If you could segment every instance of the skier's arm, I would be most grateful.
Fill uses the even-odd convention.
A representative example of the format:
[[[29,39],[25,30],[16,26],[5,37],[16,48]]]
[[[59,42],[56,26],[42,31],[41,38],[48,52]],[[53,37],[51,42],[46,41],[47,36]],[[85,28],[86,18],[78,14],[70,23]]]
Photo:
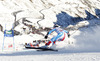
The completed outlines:
[[[68,31],[64,30],[63,29],[64,32],[69,33]]]
[[[68,31],[64,30],[64,32],[66,32],[68,36],[69,38],[70,36],[70,35]]]
[[[53,31],[57,30],[55,28],[51,30],[50,30],[47,35],[50,35]]]
[[[55,28],[51,30],[50,30],[45,37],[45,39],[47,39],[49,34],[53,33],[52,32],[56,30]]]

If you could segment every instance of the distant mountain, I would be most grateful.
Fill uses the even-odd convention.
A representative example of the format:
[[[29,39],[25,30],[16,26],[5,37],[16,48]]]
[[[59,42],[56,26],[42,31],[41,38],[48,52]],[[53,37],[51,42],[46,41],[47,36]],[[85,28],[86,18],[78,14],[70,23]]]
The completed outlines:
[[[41,26],[48,27],[48,26],[52,27],[55,23],[63,27],[67,27],[69,25],[74,25],[78,22],[86,20],[97,19],[99,19],[100,17],[100,1],[98,0],[0,0],[0,8],[3,8],[1,9],[0,10],[0,24],[5,23],[12,22],[13,24],[15,20],[18,21],[18,20],[22,20],[23,18],[27,18],[42,19],[37,22],[41,25]],[[44,20],[46,25],[47,24],[47,25],[47,26],[44,25]],[[17,13],[14,15],[12,14]],[[52,24],[50,25],[48,25],[48,24]],[[42,21],[43,19],[43,23]],[[19,12],[20,11],[22,12]]]

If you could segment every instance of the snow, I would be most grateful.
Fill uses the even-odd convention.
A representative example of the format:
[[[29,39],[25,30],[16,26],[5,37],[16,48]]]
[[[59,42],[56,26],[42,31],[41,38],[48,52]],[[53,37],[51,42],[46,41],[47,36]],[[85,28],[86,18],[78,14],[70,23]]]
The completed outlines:
[[[44,39],[43,36],[37,34],[30,36],[32,34],[28,35],[16,36],[14,37],[15,41],[15,50],[11,49],[6,50],[7,48],[5,48],[3,52],[2,50],[3,34],[4,33],[0,32],[1,35],[0,36],[1,41],[0,44],[0,60],[3,61],[20,61],[18,60],[23,61],[67,61],[65,60],[70,61],[85,61],[83,60],[88,61],[96,61],[100,60],[100,48],[97,47],[100,46],[99,44],[100,44],[99,40],[100,40],[99,36],[100,36],[99,32],[100,28],[99,25],[97,26],[91,27],[85,28],[87,27],[83,28],[82,28],[78,30],[70,32],[73,33],[69,39],[70,44],[68,44],[64,46],[64,44],[62,43],[57,43],[60,44],[56,47],[60,47],[59,46],[61,47],[58,52],[50,51],[39,51],[41,52],[34,50],[29,50],[25,49],[23,45],[27,42],[27,43],[31,42],[39,37],[39,39]],[[4,41],[7,43],[6,46],[9,42],[10,40],[10,44],[12,42],[11,39],[13,38],[10,38],[6,37],[8,38]]]
[[[3,56],[4,57],[0,58],[2,61],[6,61],[4,60],[6,59],[7,61],[15,61],[13,60],[19,61],[19,57],[21,61],[67,61],[65,60],[70,61],[85,61],[83,60],[88,61],[96,61],[100,60],[100,54],[98,53],[80,53],[82,54],[78,53],[62,53],[60,54],[59,52],[59,54],[55,52],[46,54],[48,52],[44,52],[40,53],[42,52],[36,52],[38,53],[34,52],[36,53],[31,52],[31,54],[27,52],[28,53],[24,52],[22,53],[20,52],[17,53],[9,54],[5,56],[5,54],[3,54]],[[5,59],[3,59],[2,58],[6,58]],[[26,53],[26,54],[25,55],[25,53]],[[15,57],[15,55],[16,55],[16,56]]]
[[[29,43],[33,41],[34,40],[38,40],[42,39],[43,41],[44,37],[43,36],[36,34],[32,34],[26,35],[26,34],[15,36],[14,37],[15,49],[12,48],[14,47],[7,47],[12,44],[13,44],[13,38],[11,37],[6,37],[4,42],[4,50],[2,50],[3,40],[4,35],[0,30],[0,61],[99,61],[100,59],[100,47],[99,49],[100,43],[100,20],[95,19],[91,20],[88,20],[80,22],[77,24],[74,25],[78,28],[76,29],[78,30],[70,31],[71,37],[67,39],[63,42],[57,42],[57,45],[52,47],[58,48],[59,51],[58,52],[52,51],[37,51],[33,49],[34,50],[29,49],[25,49],[24,45],[25,43]],[[91,13],[95,13],[94,12],[92,9],[96,4],[96,7],[99,8],[99,4],[100,2],[99,2],[96,0],[95,1],[93,0],[87,2],[90,2],[92,6],[93,4],[94,6],[92,7],[93,6],[89,7],[87,5],[89,4],[83,4],[85,1],[82,2],[78,0],[74,1],[74,0],[55,0],[56,1],[52,0],[51,1],[47,0],[42,0],[44,1],[39,0],[26,0],[22,2],[22,0],[3,0],[5,1],[0,1],[0,8],[2,8],[0,11],[1,15],[0,16],[0,23],[3,27],[5,31],[5,26],[6,24],[6,29],[8,30],[12,28],[12,24],[14,21],[14,15],[13,17],[11,13],[16,12],[14,11],[24,10],[24,12],[22,12],[17,15],[17,19],[26,18],[27,16],[27,19],[33,22],[32,24],[36,23],[43,16],[38,12],[42,9],[43,10],[42,13],[46,16],[44,17],[46,18],[39,22],[41,26],[46,27],[52,27],[57,20],[56,15],[62,11],[67,11],[64,14],[67,16],[63,17],[63,20],[67,18],[64,17],[68,16],[68,15],[65,14],[70,12],[71,16],[73,16],[77,17],[77,15],[81,15],[80,17],[85,17],[87,16],[84,10],[86,9],[84,8],[89,8],[87,9],[89,12],[89,9]],[[24,30],[20,29],[20,28],[24,26],[22,24],[15,29],[21,32]],[[98,4],[92,3],[93,1],[95,2],[99,3]],[[33,21],[33,17],[35,19],[36,21]],[[34,2],[32,3],[30,3],[30,1]],[[63,16],[62,14],[61,18]],[[70,17],[69,21],[71,19]],[[61,23],[64,24],[64,22]],[[74,26],[73,24],[72,26]],[[43,3],[44,2],[44,5]],[[69,4],[66,4],[67,3]],[[71,7],[73,8],[70,8]],[[91,8],[91,11],[90,9]],[[81,14],[82,12],[82,15]],[[67,43],[64,43],[65,42]]]

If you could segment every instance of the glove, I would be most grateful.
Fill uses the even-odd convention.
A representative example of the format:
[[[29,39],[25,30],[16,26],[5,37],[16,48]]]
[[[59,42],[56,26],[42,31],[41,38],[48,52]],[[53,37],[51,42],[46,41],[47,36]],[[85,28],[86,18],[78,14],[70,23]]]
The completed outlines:
[[[67,34],[69,38],[70,36],[69,31]]]
[[[70,37],[70,34],[68,34],[68,37]]]
[[[46,39],[49,37],[46,35],[45,38]]]

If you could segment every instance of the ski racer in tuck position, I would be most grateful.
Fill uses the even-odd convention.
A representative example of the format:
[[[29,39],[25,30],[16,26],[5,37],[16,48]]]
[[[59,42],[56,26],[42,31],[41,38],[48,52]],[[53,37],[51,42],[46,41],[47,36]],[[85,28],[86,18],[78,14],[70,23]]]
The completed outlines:
[[[45,37],[46,40],[50,34],[55,31],[57,34],[57,35],[51,38],[45,45],[45,47],[50,47],[50,44],[52,46],[53,45],[57,42],[55,41],[63,41],[65,38],[70,36],[69,32],[60,28],[58,25],[54,25],[54,28],[47,33]]]
[[[27,44],[26,42],[25,47],[31,49],[29,48],[36,49],[46,49],[44,50],[51,49],[52,50],[50,47],[54,45],[54,43],[55,45],[57,41],[64,41],[64,39],[70,37],[70,36],[69,32],[65,30],[60,28],[58,25],[54,25],[54,28],[47,33],[45,37],[45,39],[47,39],[49,35],[55,31],[57,34],[56,36],[52,37],[49,41],[45,43],[45,45],[40,47],[38,43],[37,43],[33,45],[30,43]],[[37,46],[37,47],[36,48],[36,46]]]

